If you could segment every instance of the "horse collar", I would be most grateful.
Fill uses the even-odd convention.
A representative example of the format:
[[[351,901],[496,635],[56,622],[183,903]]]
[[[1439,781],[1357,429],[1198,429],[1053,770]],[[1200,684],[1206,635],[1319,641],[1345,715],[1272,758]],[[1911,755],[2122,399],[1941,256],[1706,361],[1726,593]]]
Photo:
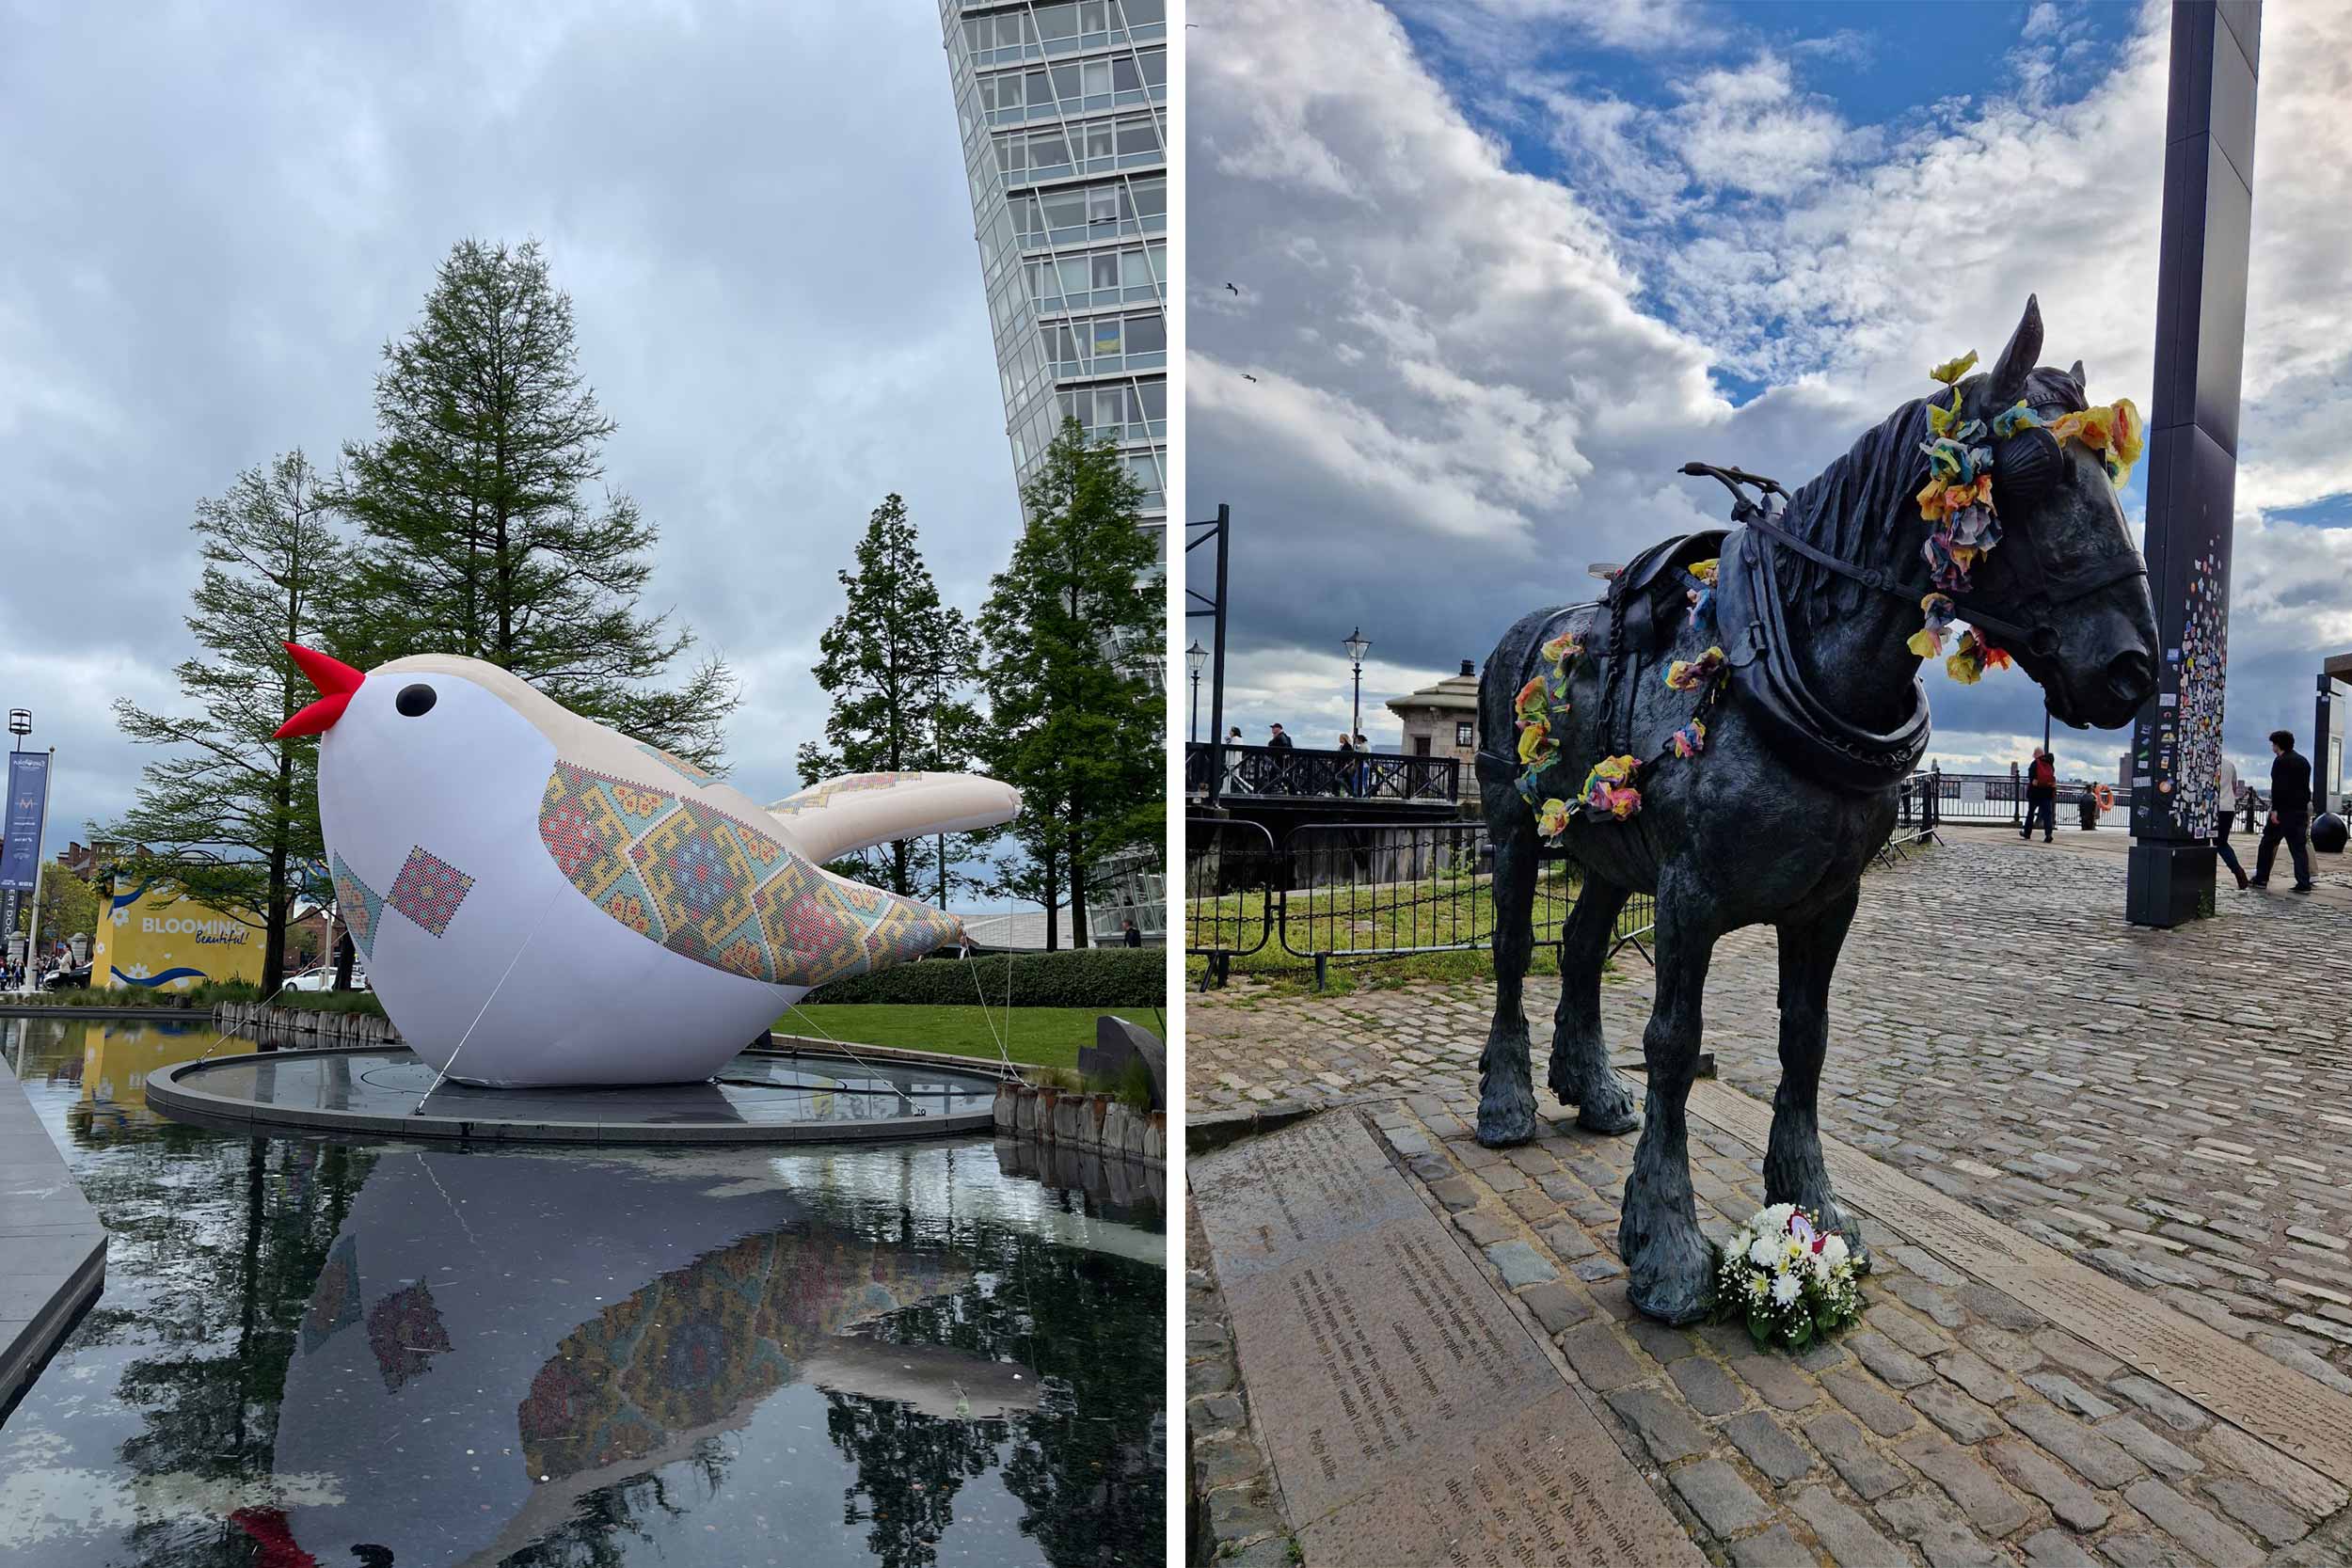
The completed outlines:
[[[1892,731],[1877,732],[1849,721],[1810,688],[1788,631],[1771,543],[1778,543],[1842,576],[1892,594],[1903,592],[1888,572],[1846,562],[1791,535],[1768,517],[1750,515],[1727,543],[1719,593],[1723,632],[1751,648],[1750,678],[1735,683],[1757,715],[1759,732],[1790,764],[1817,781],[1851,793],[1868,794],[1890,787],[1912,774],[1927,749],[1931,722],[1924,685],[1915,678],[1910,711]]]

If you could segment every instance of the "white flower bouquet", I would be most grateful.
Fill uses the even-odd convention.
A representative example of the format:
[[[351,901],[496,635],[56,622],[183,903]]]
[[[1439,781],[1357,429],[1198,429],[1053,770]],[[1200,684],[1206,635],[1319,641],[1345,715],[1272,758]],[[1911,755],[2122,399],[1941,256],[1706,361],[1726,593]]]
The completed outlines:
[[[1743,1321],[1759,1351],[1776,1343],[1794,1352],[1859,1318],[1862,1303],[1855,1266],[1843,1235],[1820,1229],[1820,1215],[1783,1202],[1761,1210],[1735,1233],[1720,1255],[1717,1266],[1717,1314],[1720,1321]]]

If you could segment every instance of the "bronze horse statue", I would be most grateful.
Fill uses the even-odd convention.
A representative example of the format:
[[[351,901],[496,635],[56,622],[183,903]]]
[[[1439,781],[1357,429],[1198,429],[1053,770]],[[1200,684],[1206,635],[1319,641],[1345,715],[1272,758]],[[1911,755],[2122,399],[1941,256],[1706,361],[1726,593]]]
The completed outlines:
[[[1671,1323],[1694,1321],[1709,1307],[1713,1259],[1695,1218],[1686,1140],[1686,1102],[1700,1048],[1702,995],[1715,942],[1732,930],[1769,922],[1778,930],[1781,1078],[1764,1166],[1768,1200],[1815,1210],[1865,1259],[1860,1235],[1838,1209],[1820,1150],[1817,1108],[1832,973],[1856,909],[1861,874],[1895,826],[1900,789],[1924,752],[1929,726],[1921,655],[1941,642],[1935,617],[1964,620],[1959,676],[2014,657],[2066,723],[2114,729],[2131,721],[2155,687],[2157,638],[2145,572],[2115,493],[2122,472],[2093,450],[2082,371],[2040,368],[2042,323],[2030,297],[2018,328],[1988,373],[1941,367],[1947,390],[1905,404],[1793,495],[1740,470],[1689,467],[1734,487],[1736,527],[1656,546],[1616,574],[1602,602],[1544,610],[1518,621],[1489,656],[1480,699],[1479,776],[1494,855],[1496,1004],[1482,1064],[1477,1138],[1490,1148],[1526,1142],[1537,1125],[1522,994],[1537,857],[1548,838],[1581,869],[1583,888],[1565,928],[1548,1085],[1584,1129],[1613,1134],[1642,1129],[1617,1240],[1634,1306]],[[1642,1112],[1606,1055],[1598,1012],[1599,975],[1617,913],[1635,891],[1656,895],[1656,999],[1643,1040],[1647,1082]],[[1922,516],[1948,477],[1960,531],[1935,533]]]

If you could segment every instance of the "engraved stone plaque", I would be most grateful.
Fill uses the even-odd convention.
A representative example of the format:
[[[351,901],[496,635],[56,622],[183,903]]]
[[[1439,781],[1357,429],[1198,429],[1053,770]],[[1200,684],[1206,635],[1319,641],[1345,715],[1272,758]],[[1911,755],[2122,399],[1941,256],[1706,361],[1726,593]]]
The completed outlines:
[[[1354,1115],[1333,1112],[1190,1163],[1190,1182],[1229,1305],[1242,1372],[1308,1563],[1425,1565],[1430,1568],[1633,1568],[1649,1564],[1699,1565],[1705,1560],[1528,1330]]]

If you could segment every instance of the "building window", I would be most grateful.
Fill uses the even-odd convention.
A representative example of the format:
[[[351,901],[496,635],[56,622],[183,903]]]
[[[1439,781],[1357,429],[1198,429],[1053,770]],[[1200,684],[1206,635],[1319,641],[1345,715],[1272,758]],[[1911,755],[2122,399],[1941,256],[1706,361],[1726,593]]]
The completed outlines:
[[[1455,728],[1455,747],[1467,749],[1474,746],[1473,728],[1471,721],[1457,721]]]
[[[1428,757],[1431,753],[1431,737],[1426,734],[1414,736],[1414,755],[1421,757]]]

